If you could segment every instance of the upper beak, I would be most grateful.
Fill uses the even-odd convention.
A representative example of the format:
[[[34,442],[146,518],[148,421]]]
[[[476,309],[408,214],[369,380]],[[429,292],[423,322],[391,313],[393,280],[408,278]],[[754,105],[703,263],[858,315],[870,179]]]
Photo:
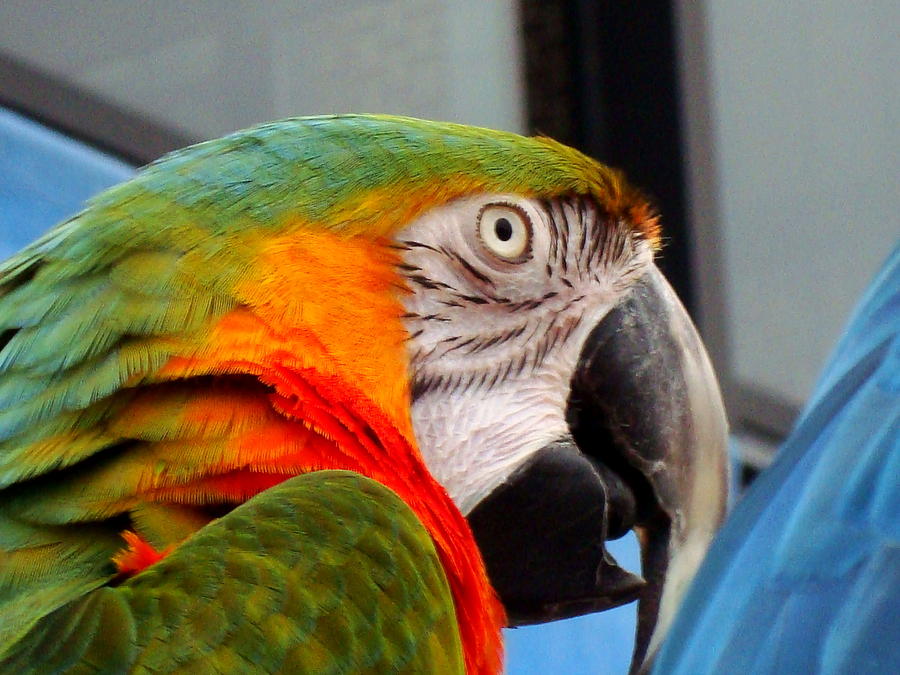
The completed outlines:
[[[471,511],[469,519],[494,586],[503,601],[512,625],[540,622],[602,610],[639,598],[638,623],[632,670],[645,668],[661,642],[680,600],[725,513],[728,492],[727,427],[721,395],[704,347],[687,313],[655,265],[588,335],[572,379],[567,414],[571,435],[541,449]],[[642,555],[642,576],[623,570],[606,551],[604,541],[621,536],[631,528],[637,533]]]

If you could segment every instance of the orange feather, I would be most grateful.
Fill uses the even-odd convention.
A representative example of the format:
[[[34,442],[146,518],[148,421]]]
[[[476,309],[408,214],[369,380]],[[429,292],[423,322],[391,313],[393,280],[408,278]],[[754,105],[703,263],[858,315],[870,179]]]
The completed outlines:
[[[395,491],[409,505],[430,532],[446,572],[457,610],[468,673],[496,673],[501,669],[502,649],[500,630],[505,623],[504,611],[492,588],[469,526],[442,486],[428,472],[417,449],[412,430],[405,342],[407,335],[399,318],[404,311],[398,297],[404,290],[394,269],[395,257],[384,241],[301,230],[292,235],[260,242],[253,271],[234,289],[243,306],[226,314],[213,329],[207,342],[189,355],[172,358],[153,378],[164,381],[199,375],[252,374],[271,389],[249,405],[256,413],[256,423],[228,438],[222,460],[212,461],[190,478],[162,477],[139,496],[148,501],[202,503],[211,500],[239,502],[293,475],[317,469],[347,469],[369,476]],[[181,414],[202,428],[241,423],[221,400],[210,404],[199,398],[185,407]]]

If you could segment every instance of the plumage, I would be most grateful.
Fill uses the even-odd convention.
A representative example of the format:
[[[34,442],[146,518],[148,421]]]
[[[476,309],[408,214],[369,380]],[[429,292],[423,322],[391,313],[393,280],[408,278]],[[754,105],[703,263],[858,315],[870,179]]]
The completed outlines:
[[[559,289],[521,294],[545,273],[510,287],[508,314],[571,314],[536,337],[518,323],[465,348],[468,357],[490,360],[498,347],[519,346],[518,360],[506,362],[506,374],[479,372],[481,392],[553,362],[552,427],[539,416],[524,425],[529,453],[557,437],[571,374],[591,327],[576,316],[585,297],[593,298],[583,315],[598,322],[643,274],[657,275],[651,259],[659,245],[658,218],[620,174],[550,139],[396,117],[351,115],[277,121],[170,154],[90,202],[88,207],[0,266],[0,669],[10,670],[49,648],[50,635],[67,625],[79,639],[50,653],[68,663],[136,663],[149,657],[144,645],[164,643],[148,667],[166,672],[188,658],[188,637],[173,628],[182,619],[202,623],[220,609],[190,599],[187,568],[221,570],[222,558],[250,546],[239,534],[249,512],[261,516],[279,496],[305,501],[316,523],[336,537],[321,546],[353,547],[376,516],[372,510],[345,517],[322,513],[331,493],[337,507],[349,483],[400,519],[404,534],[420,542],[423,529],[434,548],[414,554],[443,573],[452,602],[435,596],[442,617],[452,608],[459,641],[444,631],[426,651],[443,672],[461,660],[469,673],[497,672],[501,666],[500,629],[506,618],[464,514],[486,491],[462,493],[435,468],[434,451],[449,439],[468,452],[455,429],[437,444],[412,411],[425,384],[415,356],[430,335],[413,324],[465,316],[465,308],[491,304],[479,291],[443,298],[447,316],[415,310],[419,290],[437,290],[433,264],[417,271],[408,232],[423,232],[441,212],[463,213],[471,201],[511,194],[523,209],[548,210],[555,229],[545,274],[560,264]],[[297,631],[304,622],[334,620],[311,590],[272,632],[276,641],[290,633],[317,653]],[[209,643],[233,649],[215,663],[228,670],[247,657],[281,659],[283,645],[260,657],[258,642],[238,637],[240,648],[202,631]],[[717,387],[700,346],[691,349],[705,376],[701,399],[710,401],[715,434],[725,429]],[[457,272],[487,285],[508,283],[460,250],[449,254]],[[509,432],[493,452],[516,446],[491,486],[514,473],[525,446]],[[105,647],[87,634],[107,621],[127,627],[120,642]],[[238,631],[261,629],[250,600],[229,616]],[[660,451],[694,463],[692,445],[660,436]],[[595,571],[588,575],[588,596],[603,596],[606,581]],[[291,562],[277,576],[306,581],[308,570]],[[659,319],[685,313],[673,296],[665,301]],[[361,583],[368,594],[377,583],[363,576],[334,579],[334,583]],[[611,583],[625,582],[631,600],[638,580],[618,571]],[[258,559],[234,574],[262,574],[268,563]],[[276,559],[313,540],[302,538],[271,553]],[[441,385],[448,395],[462,382],[463,370]],[[417,670],[401,653],[389,668]],[[606,524],[591,528],[591,541],[606,533]],[[608,518],[605,487],[597,513]],[[358,476],[323,474],[325,470],[348,470]],[[216,541],[224,550],[207,559]],[[483,325],[490,313],[471,315]]]
[[[196,672],[298,673],[464,672],[459,633],[448,586],[431,538],[410,509],[388,489],[354,472],[315,472],[286,481],[234,510],[229,517],[213,523],[155,566],[117,586],[102,588],[46,616],[4,656],[4,672],[42,673],[88,663],[105,673]]]

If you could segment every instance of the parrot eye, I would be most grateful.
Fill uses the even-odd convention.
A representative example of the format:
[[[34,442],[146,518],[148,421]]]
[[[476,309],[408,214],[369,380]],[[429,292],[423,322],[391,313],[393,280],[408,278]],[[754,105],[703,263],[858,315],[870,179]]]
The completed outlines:
[[[484,207],[481,211],[478,218],[478,231],[479,237],[484,246],[494,255],[508,262],[523,262],[529,257],[532,231],[531,223],[525,213],[514,207],[504,204],[492,204]]]

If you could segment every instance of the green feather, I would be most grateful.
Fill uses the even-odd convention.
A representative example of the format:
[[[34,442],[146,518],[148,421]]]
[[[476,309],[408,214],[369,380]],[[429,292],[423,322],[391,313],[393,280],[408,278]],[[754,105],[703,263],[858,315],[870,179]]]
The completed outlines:
[[[462,652],[450,591],[431,539],[413,513],[391,490],[354,473],[327,471],[296,477],[255,497],[201,530],[165,559],[118,587],[102,588],[47,615],[33,625],[27,635],[10,645],[0,644],[0,673],[62,673],[101,672],[168,673],[174,671],[272,673],[463,673]]]

